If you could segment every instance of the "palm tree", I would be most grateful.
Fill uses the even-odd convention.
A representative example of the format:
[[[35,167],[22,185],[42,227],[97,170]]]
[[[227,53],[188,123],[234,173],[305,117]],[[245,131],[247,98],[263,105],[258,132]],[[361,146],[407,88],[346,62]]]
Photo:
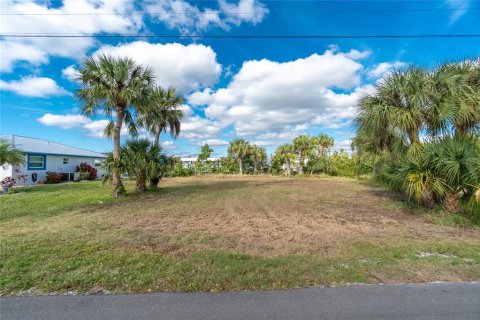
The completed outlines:
[[[294,161],[295,157],[295,153],[292,145],[290,144],[284,144],[279,146],[276,150],[276,156],[277,156],[285,162],[285,170],[287,175],[290,176],[291,174],[291,162]]]
[[[416,67],[411,67],[404,70],[396,70],[387,75],[379,84],[377,89],[379,102],[385,109],[386,115],[393,126],[398,129],[403,133],[407,134],[411,145],[416,145],[420,143],[419,133],[425,123],[426,118],[425,114],[428,103],[428,75],[423,69]]]
[[[312,149],[312,142],[311,138],[307,135],[301,135],[296,137],[293,141],[293,147],[298,156],[298,174],[303,174],[303,169],[305,162],[305,158],[311,153]]]
[[[22,151],[15,148],[6,140],[4,139],[0,139],[0,166],[2,166],[6,164],[9,164],[13,166],[21,164],[25,162],[24,157],[24,155]]]
[[[244,160],[249,154],[250,148],[249,144],[246,140],[242,139],[237,139],[232,141],[231,140],[228,150],[229,155],[230,155],[237,161],[240,175],[243,175],[243,166]]]
[[[171,87],[164,89],[160,87],[157,87],[153,90],[151,98],[152,98],[150,107],[146,109],[146,112],[142,113],[139,122],[149,130],[154,136],[154,144],[158,145],[159,144],[161,132],[165,132],[169,130],[171,137],[176,138],[180,134],[181,128],[181,121],[185,113],[179,108],[183,103],[183,98],[176,94],[175,88]]]
[[[318,155],[321,156],[325,156],[329,148],[331,148],[334,144],[334,139],[326,134],[321,133],[318,137],[313,137],[312,140],[313,144],[317,146],[318,148]]]
[[[123,173],[136,178],[136,192],[142,192],[146,191],[146,181],[153,176],[161,176],[164,172],[169,160],[161,151],[160,147],[153,144],[147,139],[134,139],[128,141],[121,146],[121,156],[120,163],[116,165],[112,153],[108,154],[103,166],[107,169],[107,180],[115,169],[119,169]]]
[[[250,153],[253,163],[253,173],[255,174],[257,173],[258,165],[259,163],[263,161],[267,158],[266,151],[264,147],[260,147],[254,144],[254,145],[251,146]]]
[[[181,120],[185,113],[179,108],[183,103],[183,98],[176,94],[175,88],[170,87],[166,90],[158,86],[153,89],[149,106],[140,114],[139,124],[145,127],[154,137],[154,145],[159,146],[161,132],[165,132],[169,130],[171,137],[176,138],[180,134],[181,128]],[[152,177],[150,181],[150,187],[157,188],[161,177]]]
[[[79,70],[78,80],[82,82],[82,87],[76,91],[76,98],[83,103],[82,112],[85,116],[90,117],[100,112],[109,117],[115,116],[115,123],[112,119],[105,129],[105,135],[114,139],[113,158],[116,162],[120,161],[121,154],[120,145],[121,126],[125,123],[130,134],[134,135],[138,134],[136,120],[137,115],[148,107],[154,79],[152,69],[136,64],[131,58],[115,58],[110,56],[102,55],[95,58],[91,57],[84,60]],[[112,175],[113,187],[112,196],[117,197],[125,192],[121,179],[119,170],[114,168]]]
[[[480,130],[480,67],[473,62],[466,61],[458,63],[446,63],[441,65],[434,70],[430,78],[429,87],[431,105],[427,110],[427,120],[429,131],[435,136],[439,133],[446,133],[453,130],[460,135],[465,136],[470,132],[476,131]]]

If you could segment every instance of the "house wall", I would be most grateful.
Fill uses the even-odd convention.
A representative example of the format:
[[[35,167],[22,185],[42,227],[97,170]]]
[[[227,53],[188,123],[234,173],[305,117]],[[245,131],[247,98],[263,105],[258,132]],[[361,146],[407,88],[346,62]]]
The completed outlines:
[[[13,169],[11,165],[6,164],[2,166],[0,166],[0,180],[2,180],[6,177],[12,177],[12,173]]]
[[[18,172],[13,171],[10,175],[16,178],[17,180],[19,175],[28,175],[26,182],[26,185],[36,184],[45,180],[47,171],[63,173],[67,173],[74,172],[76,167],[81,163],[85,162],[94,167],[98,170],[97,174],[99,178],[105,173],[99,166],[95,167],[95,160],[102,160],[102,159],[90,157],[62,156],[64,155],[46,155],[46,160],[45,169],[28,169],[28,154],[25,154],[25,163],[18,166]],[[32,180],[32,176],[33,172],[37,174],[37,180],[35,181]],[[63,160],[64,158],[68,158],[68,163],[64,165]],[[23,184],[18,181],[17,182],[18,186],[19,185]],[[39,154],[30,154],[33,155],[41,155]]]

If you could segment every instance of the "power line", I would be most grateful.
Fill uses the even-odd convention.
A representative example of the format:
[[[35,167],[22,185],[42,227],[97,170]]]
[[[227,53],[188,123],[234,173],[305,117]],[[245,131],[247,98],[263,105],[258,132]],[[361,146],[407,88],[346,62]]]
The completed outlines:
[[[385,39],[406,38],[480,38],[480,34],[423,34],[407,35],[403,34],[379,35],[372,34],[360,35],[347,35],[307,34],[302,35],[270,34],[228,34],[224,35],[204,34],[185,34],[181,35],[175,34],[80,34],[42,33],[5,33],[0,35],[0,37],[13,38],[193,38],[197,39],[201,38],[212,39],[310,39],[354,39],[377,38]]]
[[[353,9],[339,10],[320,10],[298,11],[288,11],[288,13],[299,14],[299,13],[306,14],[319,14],[342,13],[397,13],[420,12],[425,12],[446,11],[450,12],[457,11],[461,11],[480,10],[479,6],[474,8],[435,8],[413,9],[378,9],[368,10],[361,9],[357,10]],[[139,10],[127,13],[130,15],[142,15],[146,14],[153,15],[215,15],[219,14],[228,15],[246,15],[257,14],[260,12],[230,12],[216,11],[212,9],[212,11],[194,12],[151,12],[144,10]],[[125,13],[113,12],[92,12],[90,13],[0,13],[0,16],[104,16],[102,15],[122,16],[126,15]]]

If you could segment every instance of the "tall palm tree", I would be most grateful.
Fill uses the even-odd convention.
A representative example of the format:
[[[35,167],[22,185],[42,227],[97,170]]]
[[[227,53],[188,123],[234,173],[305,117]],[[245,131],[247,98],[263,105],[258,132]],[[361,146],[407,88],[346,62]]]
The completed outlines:
[[[457,63],[446,63],[439,66],[432,72],[429,84],[430,99],[431,103],[427,111],[427,120],[429,131],[435,136],[439,133],[447,133],[453,130],[460,135],[465,136],[470,132],[480,130],[480,67],[475,62],[468,61]]]
[[[76,91],[76,98],[83,104],[82,113],[86,116],[92,116],[99,112],[109,117],[115,117],[115,121],[111,120],[105,129],[105,135],[114,139],[113,158],[116,162],[120,161],[121,154],[120,145],[121,126],[125,123],[130,134],[137,135],[137,128],[136,119],[137,115],[148,107],[151,94],[154,77],[152,69],[136,64],[131,58],[116,58],[104,55],[85,59],[80,67],[78,79],[82,84],[81,88]],[[114,168],[112,175],[113,188],[112,196],[117,197],[125,192],[121,179],[119,170]]]
[[[266,151],[264,147],[260,147],[255,144],[251,146],[250,152],[251,158],[253,162],[253,171],[255,175],[257,172],[259,163],[263,161],[267,158]]]
[[[181,121],[185,113],[179,108],[183,103],[183,98],[177,94],[174,87],[169,87],[168,90],[158,86],[153,90],[151,98],[152,98],[150,107],[146,109],[146,112],[142,113],[139,123],[144,126],[151,132],[154,137],[154,144],[159,145],[161,132],[165,132],[169,130],[171,137],[178,137],[181,130]]]
[[[321,156],[325,156],[329,148],[331,148],[334,144],[334,139],[326,134],[321,133],[318,137],[313,137],[312,140],[313,144],[317,146],[318,150],[318,155]]]
[[[237,162],[239,167],[239,171],[240,175],[243,175],[243,166],[245,158],[249,155],[250,149],[249,143],[246,140],[242,139],[237,139],[232,141],[231,140],[228,150],[229,155],[231,155]]]
[[[295,159],[295,154],[293,146],[290,144],[281,144],[276,150],[276,155],[280,158],[285,162],[285,170],[287,175],[290,176],[291,174],[291,164]]]
[[[404,70],[396,70],[387,75],[378,85],[378,98],[380,102],[385,108],[387,115],[393,126],[397,128],[403,133],[407,134],[411,145],[418,145],[420,142],[420,131],[424,125],[426,118],[425,114],[428,101],[428,73],[420,68],[414,66]]]
[[[303,174],[303,170],[305,162],[305,158],[311,153],[312,149],[312,142],[311,138],[307,135],[301,135],[296,137],[293,141],[293,147],[298,156],[298,174]]]
[[[0,166],[2,166],[6,164],[9,164],[13,166],[21,164],[25,162],[24,157],[24,155],[22,151],[15,148],[11,145],[11,143],[4,139],[0,139]]]
[[[181,121],[184,115],[184,111],[178,108],[183,104],[183,98],[177,94],[174,87],[170,87],[166,90],[159,86],[153,89],[149,106],[142,112],[139,120],[139,124],[145,127],[154,137],[154,145],[159,146],[161,132],[165,132],[169,130],[171,137],[175,138],[180,134],[181,128]],[[157,188],[161,177],[153,176],[150,180],[150,188]]]

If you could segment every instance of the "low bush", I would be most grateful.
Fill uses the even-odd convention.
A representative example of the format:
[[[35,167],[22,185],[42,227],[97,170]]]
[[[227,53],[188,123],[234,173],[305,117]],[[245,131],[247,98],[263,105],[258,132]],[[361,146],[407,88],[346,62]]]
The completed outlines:
[[[89,163],[83,162],[85,163],[80,163],[80,165],[76,167],[75,172],[79,172],[80,173],[79,180],[95,180],[97,177],[97,169],[88,164]]]
[[[53,184],[60,183],[62,180],[62,176],[60,173],[56,172],[47,171],[46,176],[46,178],[44,182],[46,184]]]

